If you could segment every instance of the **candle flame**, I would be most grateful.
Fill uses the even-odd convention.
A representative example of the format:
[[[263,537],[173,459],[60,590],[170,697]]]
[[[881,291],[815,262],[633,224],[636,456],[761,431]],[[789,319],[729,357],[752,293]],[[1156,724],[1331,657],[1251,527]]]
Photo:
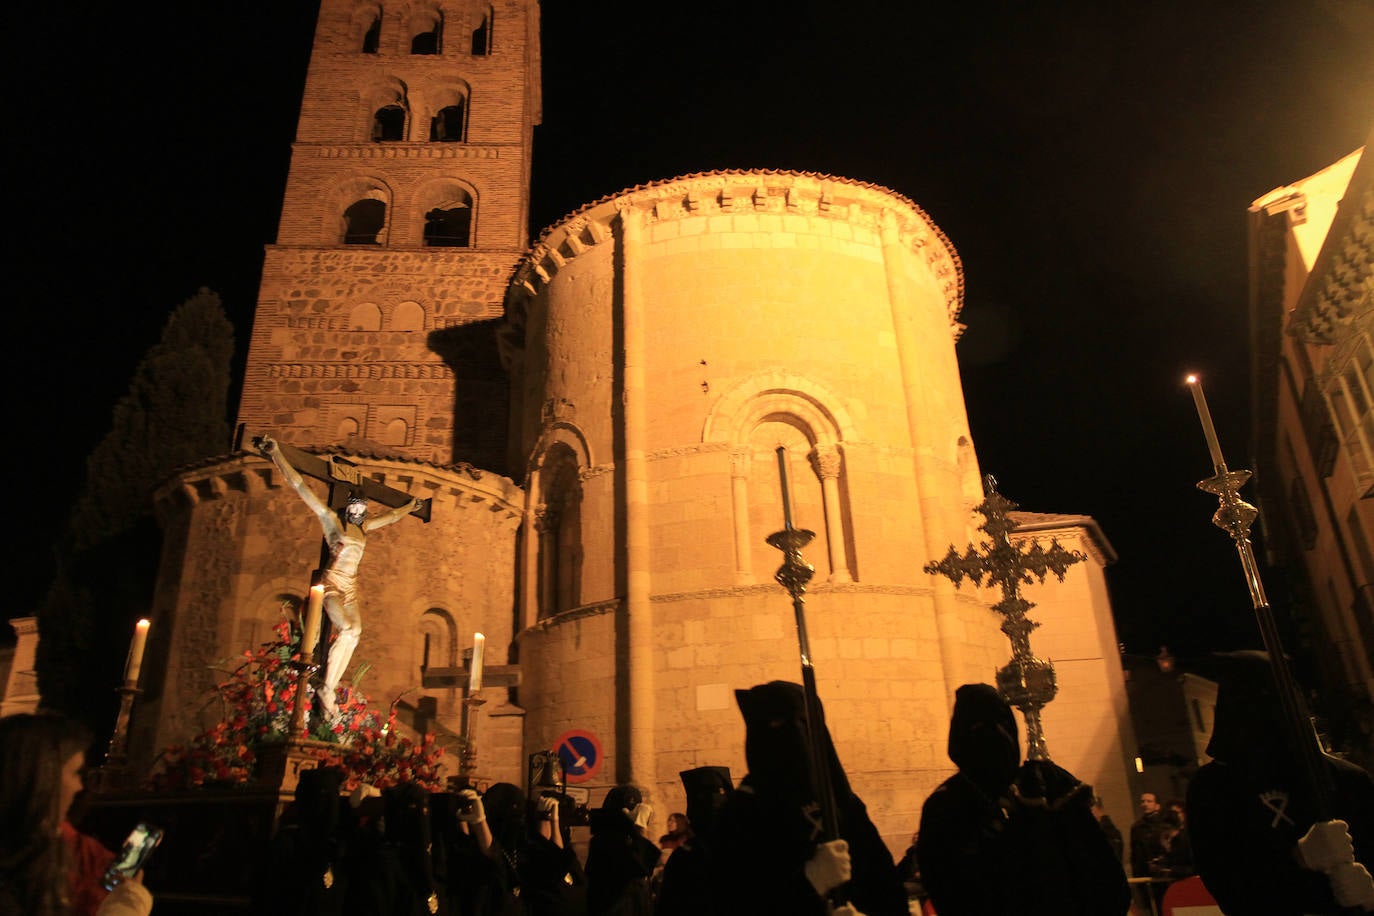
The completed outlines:
[[[139,629],[146,630],[150,627],[151,620],[146,618],[142,618],[137,621],[136,627]]]
[[[1185,379],[1186,384],[1193,385],[1198,384],[1198,377],[1194,374],[1188,374]]]

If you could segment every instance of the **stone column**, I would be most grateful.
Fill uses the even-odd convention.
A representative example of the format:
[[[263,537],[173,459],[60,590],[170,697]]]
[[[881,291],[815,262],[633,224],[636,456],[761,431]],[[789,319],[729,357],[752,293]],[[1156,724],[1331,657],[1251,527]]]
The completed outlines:
[[[536,585],[536,609],[541,612],[546,609],[551,614],[556,611],[557,542],[558,514],[557,508],[541,502],[535,510],[535,529],[537,534],[538,558]]]
[[[736,566],[735,575],[736,584],[751,584],[753,580],[749,504],[748,479],[752,458],[752,450],[746,446],[733,447],[730,453],[731,471],[731,486]]]
[[[535,468],[529,473],[526,494],[526,504],[521,523],[522,539],[522,555],[520,559],[520,571],[522,586],[520,597],[521,628],[527,629],[537,623],[539,610],[538,577],[538,564],[541,551],[538,516],[539,510],[535,503],[540,485],[540,472]]]
[[[847,565],[847,556],[838,480],[843,460],[838,447],[833,444],[818,444],[810,455],[814,469],[821,481],[830,569],[829,581],[840,583],[853,582],[853,576]]]
[[[644,215],[627,202],[620,208],[622,283],[622,325],[624,345],[624,460],[626,540],[628,651],[628,693],[629,723],[625,733],[630,747],[617,750],[617,777],[640,786],[647,797],[656,789],[654,674],[649,519],[646,446],[647,428],[646,367],[648,356],[645,332],[646,305],[641,280]]]
[[[930,413],[919,355],[922,326],[905,274],[907,251],[901,240],[896,214],[889,210],[883,212],[881,230],[883,257],[913,455],[913,468],[919,516],[916,544],[919,557],[913,568],[919,569],[940,550],[951,541],[944,528],[938,478],[935,471],[931,445],[926,439]],[[955,691],[962,682],[963,664],[962,622],[952,582],[943,576],[931,575],[925,580],[932,584],[937,632],[940,645],[942,675],[946,688],[946,699],[951,708]]]

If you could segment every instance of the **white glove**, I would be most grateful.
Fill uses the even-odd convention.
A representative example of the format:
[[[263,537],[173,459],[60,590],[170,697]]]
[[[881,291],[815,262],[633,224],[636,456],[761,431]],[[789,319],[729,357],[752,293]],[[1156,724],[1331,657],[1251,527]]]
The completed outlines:
[[[1340,863],[1326,872],[1328,880],[1337,903],[1342,907],[1348,908],[1359,907],[1367,911],[1374,911],[1374,880],[1363,864],[1353,863]]]
[[[456,818],[461,822],[472,824],[483,823],[486,819],[484,808],[481,798],[475,790],[469,789],[462,789],[458,794],[460,801]]]
[[[646,803],[642,802],[636,805],[634,809],[622,809],[628,818],[639,828],[646,828],[652,817],[652,807]]]
[[[805,876],[820,896],[824,897],[833,889],[850,880],[851,874],[851,864],[847,842],[841,838],[817,845],[814,855],[804,865]]]
[[[1328,872],[1336,866],[1355,862],[1352,839],[1348,831],[1348,825],[1343,819],[1315,823],[1298,842],[1299,858],[1304,866],[1312,871]]]
[[[349,804],[354,809],[358,809],[367,798],[376,797],[381,797],[381,792],[375,787],[366,783],[362,783],[349,794]]]

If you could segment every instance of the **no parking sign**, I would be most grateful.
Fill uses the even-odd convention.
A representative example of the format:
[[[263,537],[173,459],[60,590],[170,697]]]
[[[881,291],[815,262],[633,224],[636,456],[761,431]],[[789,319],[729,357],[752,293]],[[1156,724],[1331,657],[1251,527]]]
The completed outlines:
[[[567,783],[572,784],[588,781],[598,772],[603,760],[602,746],[594,734],[586,730],[574,729],[566,732],[557,738],[552,749],[558,756],[563,766]]]

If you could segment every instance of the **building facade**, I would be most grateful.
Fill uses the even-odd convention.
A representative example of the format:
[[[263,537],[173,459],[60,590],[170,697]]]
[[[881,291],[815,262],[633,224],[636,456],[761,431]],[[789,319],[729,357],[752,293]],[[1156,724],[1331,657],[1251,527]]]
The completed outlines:
[[[672,811],[683,806],[678,771],[713,763],[743,776],[743,729],[732,690],[800,674],[792,601],[772,578],[783,557],[765,541],[787,518],[816,535],[803,554],[817,569],[807,596],[811,648],[828,722],[849,775],[894,849],[904,849],[927,793],[952,770],[944,750],[952,691],[963,682],[989,681],[1010,654],[989,594],[922,573],[924,563],[979,537],[981,484],[956,361],[963,270],[952,244],[916,204],[884,188],[828,175],[766,171],[704,173],[629,189],[583,207],[526,244],[530,142],[539,114],[539,8],[532,2],[406,4],[324,0],[277,243],[268,250],[239,418],[243,443],[260,434],[346,459],[360,475],[435,502],[428,525],[410,517],[372,537],[359,574],[364,630],[354,660],[373,666],[363,686],[373,698],[432,697],[440,725],[462,728],[461,688],[422,689],[421,663],[455,666],[472,631],[486,633],[486,663],[517,666],[519,684],[487,690],[480,735],[480,776],[522,783],[526,756],[578,736],[598,753],[579,776],[593,793],[633,780]],[[196,726],[194,700],[211,682],[207,661],[236,654],[266,632],[284,599],[301,596],[318,557],[319,525],[267,461],[248,450],[184,472],[158,495],[166,542],[149,657],[160,660],[137,730],[145,754]],[[1065,580],[1027,589],[1042,625],[1032,645],[1060,663],[1061,694],[1044,716],[1054,758],[1099,788],[1117,814],[1131,806],[1127,771],[1134,749],[1103,571],[1112,549],[1088,517],[1028,515],[1020,538],[1054,538],[1088,556]]]
[[[1303,643],[1315,656],[1321,694],[1333,700],[1328,710],[1339,745],[1367,756],[1374,746],[1374,572],[1374,318],[1374,162],[1359,149],[1320,172],[1262,196],[1250,207],[1251,297],[1255,415],[1256,483],[1270,560],[1285,564],[1295,581]]]

